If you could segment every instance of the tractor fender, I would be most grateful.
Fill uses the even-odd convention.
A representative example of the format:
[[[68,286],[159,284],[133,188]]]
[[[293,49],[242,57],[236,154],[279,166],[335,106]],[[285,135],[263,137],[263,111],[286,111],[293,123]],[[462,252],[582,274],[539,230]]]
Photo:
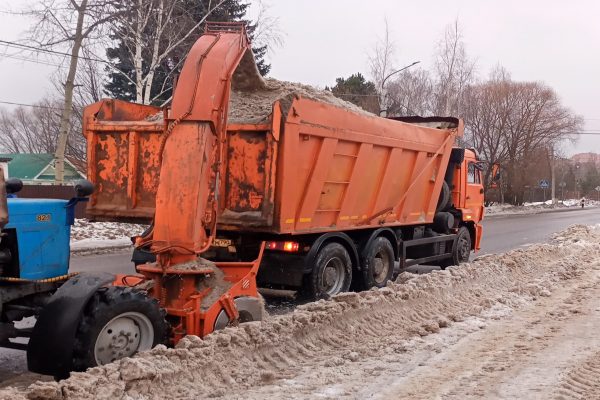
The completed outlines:
[[[99,272],[101,273],[81,273],[65,282],[54,294],[39,316],[32,332],[27,351],[27,361],[29,371],[46,375],[51,375],[57,378],[67,378],[72,369],[74,341],[84,308],[90,299],[99,288],[114,281],[114,274]]]

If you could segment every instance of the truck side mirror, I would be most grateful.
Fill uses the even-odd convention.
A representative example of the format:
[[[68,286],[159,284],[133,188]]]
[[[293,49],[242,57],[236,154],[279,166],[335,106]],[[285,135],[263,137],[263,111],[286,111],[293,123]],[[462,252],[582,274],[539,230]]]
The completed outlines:
[[[5,186],[7,194],[13,194],[17,193],[22,190],[23,186],[23,182],[19,179],[15,178],[10,178],[5,182]]]
[[[79,198],[83,198],[91,195],[94,191],[94,185],[90,182],[87,180],[83,179],[75,182],[74,187],[76,192],[76,196]]]

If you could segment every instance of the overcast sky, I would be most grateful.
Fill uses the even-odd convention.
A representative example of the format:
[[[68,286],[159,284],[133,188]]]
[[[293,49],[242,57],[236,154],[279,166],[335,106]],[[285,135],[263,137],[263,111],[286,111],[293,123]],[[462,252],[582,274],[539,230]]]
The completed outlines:
[[[423,68],[431,68],[436,45],[448,24],[458,17],[462,29],[468,55],[476,61],[478,75],[484,78],[495,65],[500,64],[510,72],[514,80],[541,81],[553,87],[565,104],[585,119],[585,130],[600,130],[600,2],[591,0],[563,1],[543,0],[431,0],[409,1],[379,0],[266,0],[270,5],[270,14],[279,19],[279,26],[284,35],[284,44],[269,55],[272,77],[324,87],[335,83],[335,78],[358,72],[368,73],[367,56],[378,36],[383,34],[383,25],[386,18],[397,50],[396,65],[400,67],[418,60]],[[55,67],[2,57],[6,49],[0,44],[0,101],[33,103],[53,89],[47,79]],[[8,14],[0,13],[0,40],[16,40],[27,28],[30,21]],[[567,154],[591,151],[600,152],[600,136],[584,135],[576,145],[565,148]],[[0,0],[0,12],[32,0]]]

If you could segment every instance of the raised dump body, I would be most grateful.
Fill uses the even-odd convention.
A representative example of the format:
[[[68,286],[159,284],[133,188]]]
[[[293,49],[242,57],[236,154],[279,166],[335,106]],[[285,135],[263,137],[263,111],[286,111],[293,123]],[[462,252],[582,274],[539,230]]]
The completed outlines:
[[[257,231],[281,234],[297,234],[387,226],[425,224],[433,222],[455,137],[462,135],[462,122],[452,118],[433,118],[407,123],[354,112],[325,102],[301,97],[293,97],[272,103],[272,113],[261,123],[229,123],[222,167],[222,184],[220,188],[218,227],[222,230]],[[97,219],[151,220],[154,214],[154,204],[160,168],[159,154],[165,125],[161,109],[108,100],[90,106],[85,110],[84,133],[88,141],[88,176],[98,187],[91,199],[88,214]],[[194,168],[193,164],[181,168]]]

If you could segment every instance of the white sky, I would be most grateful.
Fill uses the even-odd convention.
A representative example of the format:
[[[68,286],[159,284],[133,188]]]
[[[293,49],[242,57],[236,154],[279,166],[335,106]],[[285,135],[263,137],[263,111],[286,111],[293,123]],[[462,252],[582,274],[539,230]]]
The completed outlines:
[[[555,89],[565,104],[586,119],[585,130],[600,130],[600,110],[598,99],[600,92],[600,2],[592,0],[580,0],[568,2],[556,0],[485,0],[424,0],[418,1],[378,0],[266,0],[270,5],[270,14],[279,19],[279,25],[285,36],[283,45],[272,52],[269,57],[272,67],[270,77],[320,86],[333,85],[337,77],[346,77],[355,72],[368,73],[367,55],[379,35],[383,35],[383,22],[387,19],[397,51],[396,66],[401,67],[419,59],[423,68],[431,67],[436,44],[444,32],[445,26],[458,17],[461,25],[468,55],[476,60],[479,77],[485,77],[491,68],[499,63],[507,69],[515,80],[543,81]],[[0,101],[27,103],[35,102],[53,89],[47,78],[54,71],[53,67],[3,57],[6,48],[0,44]],[[0,13],[0,40],[16,40],[27,29],[29,21],[12,15]],[[591,151],[600,152],[600,136],[584,135],[576,145],[564,149],[567,154]],[[31,1],[0,0],[0,12]]]

